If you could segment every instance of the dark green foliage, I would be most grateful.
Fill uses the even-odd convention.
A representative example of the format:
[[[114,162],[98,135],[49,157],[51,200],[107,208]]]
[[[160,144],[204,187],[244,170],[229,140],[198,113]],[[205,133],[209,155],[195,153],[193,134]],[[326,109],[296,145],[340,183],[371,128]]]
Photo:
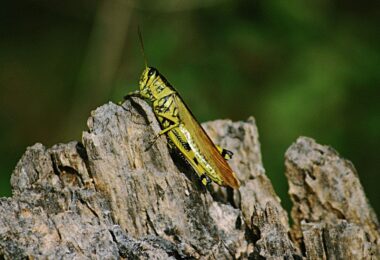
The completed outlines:
[[[379,182],[380,112],[380,41],[378,37],[379,11],[376,1],[248,1],[186,1],[187,6],[181,6],[176,0],[166,0],[149,7],[152,1],[143,1],[129,13],[127,23],[119,22],[120,17],[109,15],[112,27],[102,26],[96,13],[106,5],[99,2],[81,1],[59,3],[39,0],[3,3],[0,12],[0,123],[0,196],[10,195],[9,179],[12,169],[28,145],[39,142],[49,145],[74,139],[79,140],[90,110],[109,100],[118,101],[127,93],[136,89],[144,61],[138,46],[137,25],[142,27],[148,64],[158,68],[178,90],[201,122],[225,117],[240,121],[251,115],[256,117],[260,133],[265,167],[277,191],[288,208],[287,187],[283,171],[283,155],[287,147],[300,135],[312,136],[321,144],[329,144],[354,163],[372,205],[380,212],[380,204],[377,188]],[[121,39],[109,36],[108,28],[114,28],[117,36],[127,32]],[[116,58],[111,58],[119,42],[122,46]],[[113,7],[115,10],[132,7]]]

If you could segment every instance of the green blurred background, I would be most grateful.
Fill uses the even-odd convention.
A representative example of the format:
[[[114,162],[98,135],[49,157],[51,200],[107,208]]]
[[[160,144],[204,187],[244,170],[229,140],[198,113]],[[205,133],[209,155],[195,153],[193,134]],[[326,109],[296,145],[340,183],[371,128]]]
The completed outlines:
[[[243,120],[252,115],[256,118],[259,129],[265,168],[286,208],[290,208],[282,158],[287,148],[300,135],[313,136],[319,143],[329,144],[354,163],[371,203],[379,214],[380,160],[379,156],[380,138],[380,50],[379,29],[380,7],[378,1],[330,0],[303,1],[299,0],[277,1],[195,0],[129,1],[117,0],[95,1],[84,0],[72,1],[25,0],[2,2],[0,12],[0,196],[11,195],[9,181],[12,170],[28,145],[40,142],[47,146],[80,138],[91,110],[106,102],[120,100],[125,93],[137,89],[137,83],[143,67],[143,59],[139,47],[137,27],[142,26],[146,53],[150,65],[157,67],[178,90],[201,122],[221,118]]]

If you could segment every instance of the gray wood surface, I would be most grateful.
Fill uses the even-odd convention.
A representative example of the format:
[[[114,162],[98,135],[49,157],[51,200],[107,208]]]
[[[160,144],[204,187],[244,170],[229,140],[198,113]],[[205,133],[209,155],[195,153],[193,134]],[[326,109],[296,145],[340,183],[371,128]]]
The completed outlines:
[[[162,136],[152,143],[160,128],[150,107],[143,101],[137,98],[127,99],[123,106],[108,103],[94,110],[88,120],[88,131],[83,132],[81,143],[76,141],[47,148],[40,143],[29,147],[18,163],[11,177],[13,195],[9,198],[0,198],[0,258],[17,259],[28,257],[34,259],[253,259],[379,259],[379,223],[366,198],[358,177],[352,164],[338,155],[332,148],[320,145],[310,138],[300,137],[288,150],[285,155],[286,176],[289,182],[289,191],[293,204],[291,215],[295,225],[290,227],[287,213],[282,207],[262,164],[258,133],[255,121],[252,117],[244,122],[233,122],[229,120],[218,120],[202,124],[216,144],[235,152],[230,164],[237,174],[241,183],[240,190],[232,190],[212,184],[208,189],[203,187],[190,167],[177,155],[168,149],[166,138]]]

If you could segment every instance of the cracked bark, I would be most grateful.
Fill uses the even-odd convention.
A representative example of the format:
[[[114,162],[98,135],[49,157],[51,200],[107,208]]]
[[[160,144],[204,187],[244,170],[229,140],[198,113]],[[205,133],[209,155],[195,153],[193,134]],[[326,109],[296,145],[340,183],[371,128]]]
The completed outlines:
[[[213,185],[207,189],[202,186],[191,169],[175,154],[169,151],[165,137],[161,137],[150,147],[151,140],[160,130],[151,108],[142,100],[135,98],[126,101],[122,107],[111,103],[102,106],[92,112],[88,122],[88,131],[83,132],[82,141],[56,145],[48,149],[39,143],[28,148],[16,166],[11,179],[13,194],[12,198],[0,198],[0,256],[9,259],[28,257],[58,259],[118,258],[133,259],[264,259],[377,259],[379,255],[379,225],[375,215],[367,201],[353,166],[328,147],[320,145],[308,138],[301,138],[289,148],[285,156],[286,173],[290,188],[289,192],[293,202],[292,217],[295,225],[290,229],[288,217],[263,168],[257,130],[254,117],[244,122],[221,120],[205,123],[204,127],[214,141],[220,145],[235,152],[230,164],[242,182],[239,191]]]

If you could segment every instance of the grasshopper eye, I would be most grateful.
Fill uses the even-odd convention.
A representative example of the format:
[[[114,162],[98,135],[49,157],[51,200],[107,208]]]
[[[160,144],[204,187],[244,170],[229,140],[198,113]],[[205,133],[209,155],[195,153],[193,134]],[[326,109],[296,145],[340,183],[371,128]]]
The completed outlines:
[[[149,67],[148,76],[149,77],[151,77],[158,74],[158,70],[153,67]]]
[[[155,74],[155,70],[154,69],[150,69],[148,73],[148,77],[150,77],[154,75]]]

